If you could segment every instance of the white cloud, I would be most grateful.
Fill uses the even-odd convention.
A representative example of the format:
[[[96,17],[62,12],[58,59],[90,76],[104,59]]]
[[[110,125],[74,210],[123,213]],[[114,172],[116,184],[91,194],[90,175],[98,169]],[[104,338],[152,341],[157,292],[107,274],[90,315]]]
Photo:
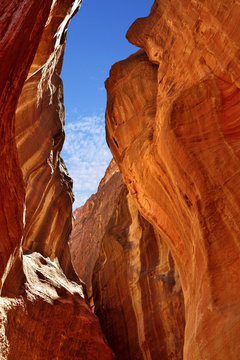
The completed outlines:
[[[99,183],[104,174],[112,156],[107,146],[105,138],[105,123],[103,114],[88,116],[83,116],[79,115],[75,107],[70,115],[66,115],[66,121],[65,132],[66,134],[64,146],[61,154],[65,162],[71,177],[73,178],[75,199],[74,208],[81,206],[89,198],[91,194],[96,192]]]

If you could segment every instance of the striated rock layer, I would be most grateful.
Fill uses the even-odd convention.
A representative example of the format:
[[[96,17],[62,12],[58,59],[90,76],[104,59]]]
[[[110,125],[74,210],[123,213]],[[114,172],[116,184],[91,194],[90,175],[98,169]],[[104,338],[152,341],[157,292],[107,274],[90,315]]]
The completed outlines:
[[[0,164],[1,171],[0,176],[0,196],[1,200],[0,213],[0,226],[1,230],[0,253],[0,276],[1,280],[4,273],[8,262],[10,263],[20,244],[23,228],[24,196],[24,187],[22,176],[17,157],[17,153],[15,141],[15,128],[14,115],[18,99],[38,45],[45,23],[49,14],[51,4],[51,0],[31,0],[19,2],[19,0],[1,1],[0,24],[0,62],[1,66],[0,79]]]
[[[1,290],[0,307],[0,359],[32,359],[36,360],[49,359],[115,359],[102,334],[97,316],[93,315],[86,301],[84,285],[79,281],[72,267],[67,243],[72,224],[72,182],[59,155],[64,139],[64,113],[62,83],[59,76],[61,69],[68,23],[81,4],[80,0],[72,0],[47,2],[26,0],[22,2],[16,1],[1,4],[2,30],[4,40],[1,55],[1,71],[6,78],[6,83],[1,96],[3,117],[1,119],[1,145],[1,168],[0,187],[4,195],[1,199],[0,215],[1,237],[0,253],[1,261],[1,276],[4,271]],[[26,214],[23,221],[24,199],[24,189]],[[18,99],[18,103],[14,125],[13,117]]]
[[[92,295],[92,277],[94,268],[99,255],[101,244],[105,231],[119,200],[119,196],[124,186],[120,172],[114,160],[113,159],[99,185],[97,194],[93,194],[82,207],[76,209],[74,213],[76,218],[74,222],[74,226],[69,240],[72,262],[75,269],[79,277],[85,283],[89,299]]]
[[[239,337],[240,327],[240,279],[238,275],[240,267],[240,189],[240,151],[240,92],[239,88],[240,69],[239,65],[240,45],[240,6],[238,1],[214,1],[156,0],[149,16],[138,20],[132,25],[127,34],[128,41],[142,48],[136,54],[113,66],[106,84],[108,96],[106,116],[107,137],[109,145],[119,166],[132,198],[143,216],[151,223],[170,248],[179,273],[184,295],[186,322],[184,346],[184,359],[223,359],[238,359],[240,349]]]
[[[10,290],[10,297],[5,296],[0,298],[0,322],[1,326],[0,339],[0,349],[1,359],[20,359],[25,360],[30,358],[35,360],[48,359],[85,359],[89,360],[98,359],[102,360],[115,358],[104,339],[97,317],[93,315],[84,298],[84,294],[82,286],[67,279],[66,275],[62,271],[57,260],[53,261],[35,252],[28,255],[23,255],[23,268],[24,274],[21,288],[18,289],[17,296],[13,297]]]
[[[59,0],[54,3],[35,56],[20,96],[16,113],[16,141],[19,159],[25,185],[26,199],[26,222],[23,235],[23,251],[38,251],[44,256],[49,256],[53,260],[56,256],[64,272],[76,281],[76,277],[71,267],[70,255],[67,246],[68,238],[72,228],[72,204],[73,200],[72,187],[72,180],[69,176],[60,155],[65,136],[63,128],[64,124],[63,85],[60,76],[65,46],[66,31],[71,18],[80,5],[80,0],[69,0],[63,2]]]
[[[121,175],[115,163],[112,161],[100,184],[97,194],[93,195],[82,207],[75,212],[76,216],[75,226],[70,238],[70,247],[74,266],[78,273],[88,283],[92,279],[93,302],[104,332],[118,359],[126,360],[149,359],[182,359],[184,331],[184,305],[181,287],[171,254],[167,246],[149,223],[140,215],[134,202],[129,195],[126,187],[122,181]],[[87,290],[91,296],[91,284]]]

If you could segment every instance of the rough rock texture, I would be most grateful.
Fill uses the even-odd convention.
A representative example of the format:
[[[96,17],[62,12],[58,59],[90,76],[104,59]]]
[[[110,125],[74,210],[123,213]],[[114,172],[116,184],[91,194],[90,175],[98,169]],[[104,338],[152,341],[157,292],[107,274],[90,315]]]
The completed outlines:
[[[68,280],[61,269],[57,260],[51,261],[48,257],[47,259],[35,252],[28,255],[23,255],[24,285],[18,292],[18,297],[4,297],[0,298],[0,322],[1,326],[0,339],[0,358],[14,360],[20,359],[24,360],[61,359],[102,360],[115,358],[105,341],[97,317],[93,315],[84,298],[83,290],[82,286]]]
[[[70,247],[75,268],[91,289],[90,281],[92,280],[93,299],[96,313],[99,317],[104,332],[118,359],[126,360],[149,359],[182,359],[184,331],[184,308],[183,297],[179,277],[176,271],[172,257],[167,246],[153,228],[139,213],[125,186],[122,181],[121,175],[115,163],[112,161],[101,183],[97,193],[88,200],[85,205],[76,211],[76,219],[74,228],[70,238]]]
[[[2,193],[0,212],[1,240],[0,250],[1,260],[1,272],[4,273],[1,290],[0,307],[0,359],[19,359],[27,360],[58,359],[114,359],[115,357],[105,341],[97,318],[91,311],[84,297],[84,286],[78,279],[71,264],[69,248],[67,243],[72,224],[72,182],[59,155],[64,139],[64,114],[62,84],[59,75],[61,70],[67,27],[70,19],[80,6],[81,0],[52,1],[25,1],[14,1],[9,4],[1,3],[2,31],[4,42],[0,42],[1,50],[1,76],[6,76],[6,85],[2,87],[1,104],[4,103],[1,121],[1,160],[1,170],[0,185]],[[20,92],[21,92],[16,112],[16,133],[13,117]],[[24,188],[26,197],[25,202],[26,215],[23,219],[24,202]],[[9,256],[11,260],[6,267]]]
[[[239,172],[240,164],[240,103],[240,61],[240,5],[238,1],[214,1],[156,0],[149,17],[137,20],[131,27],[127,34],[129,41],[143,49],[127,59],[113,66],[106,84],[108,95],[106,118],[107,139],[131,195],[144,217],[153,224],[155,229],[170,248],[179,273],[184,295],[186,322],[184,346],[184,359],[238,359],[240,350],[239,336],[240,330],[240,249],[240,176]]]

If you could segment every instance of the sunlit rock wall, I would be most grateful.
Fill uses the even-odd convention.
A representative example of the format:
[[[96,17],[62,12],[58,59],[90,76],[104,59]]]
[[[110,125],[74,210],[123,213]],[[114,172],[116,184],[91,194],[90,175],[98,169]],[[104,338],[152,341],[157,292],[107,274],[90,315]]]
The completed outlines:
[[[17,296],[13,297],[10,290],[7,297],[0,297],[0,351],[1,359],[21,360],[31,359],[38,360],[47,359],[51,360],[55,358],[66,359],[84,359],[88,360],[99,359],[103,360],[108,359],[115,359],[104,338],[100,327],[99,320],[92,313],[84,298],[83,286],[69,280],[63,272],[56,260],[52,262],[49,258],[45,258],[40,254],[36,252],[22,256],[24,274],[21,285],[18,289]],[[16,286],[12,280],[11,284]]]
[[[240,280],[239,276],[240,262],[240,173],[240,130],[240,92],[239,88],[240,68],[239,64],[240,46],[240,6],[238,1],[214,1],[156,0],[149,16],[138,20],[132,25],[127,34],[128,41],[142,48],[136,54],[113,66],[106,84],[108,95],[106,121],[108,142],[121,171],[131,196],[141,213],[153,226],[170,248],[179,273],[184,295],[186,322],[184,345],[184,359],[219,359],[238,359],[240,348],[239,338],[240,326]]]
[[[134,202],[129,195],[126,187],[122,181],[121,175],[115,163],[112,161],[101,182],[97,193],[90,198],[85,204],[75,212],[76,216],[75,225],[70,238],[70,246],[74,265],[78,273],[88,284],[91,279],[93,284],[88,286],[89,295],[94,294],[92,303],[100,320],[103,331],[107,338],[118,359],[126,360],[149,359],[182,359],[184,331],[184,306],[181,285],[171,254],[167,246],[149,223],[140,215]]]
[[[2,90],[3,117],[1,119],[1,171],[0,183],[2,192],[0,216],[1,234],[1,270],[4,274],[0,300],[0,359],[32,359],[36,360],[49,359],[115,359],[103,336],[99,322],[86,302],[84,285],[79,281],[71,265],[68,240],[72,224],[72,182],[59,155],[64,139],[64,113],[62,83],[59,77],[61,69],[65,44],[67,27],[70,19],[80,6],[80,1],[69,0],[48,2],[22,1],[1,4],[2,28],[3,39],[1,76],[6,83]],[[10,255],[13,261],[5,267]],[[24,189],[25,191],[25,204],[26,214],[24,214]],[[16,109],[15,122],[13,118]]]
[[[82,1],[56,1],[53,5],[38,48],[20,97],[16,114],[16,140],[20,164],[24,180],[26,195],[26,222],[23,239],[23,251],[39,251],[45,256],[49,256],[52,260],[57,257],[63,270],[68,273],[68,277],[74,275],[70,269],[71,265],[67,244],[68,239],[72,226],[72,204],[73,200],[72,187],[72,181],[68,174],[60,154],[64,140],[64,119],[63,88],[60,76],[66,39],[66,32],[70,19]]]

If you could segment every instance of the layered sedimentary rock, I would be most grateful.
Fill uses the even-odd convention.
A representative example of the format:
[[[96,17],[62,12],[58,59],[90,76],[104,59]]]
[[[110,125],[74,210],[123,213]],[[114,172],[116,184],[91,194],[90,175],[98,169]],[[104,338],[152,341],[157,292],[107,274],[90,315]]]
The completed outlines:
[[[106,121],[108,142],[121,171],[131,196],[141,213],[153,226],[170,248],[179,273],[184,295],[186,322],[184,346],[184,359],[235,359],[239,357],[240,307],[240,280],[239,276],[240,262],[239,240],[240,236],[240,177],[239,173],[240,127],[239,83],[240,73],[239,61],[240,47],[240,4],[236,1],[186,1],[156,0],[149,16],[138,20],[132,25],[127,34],[129,41],[142,48],[139,52],[112,67],[106,86],[108,94]]]
[[[88,291],[91,296],[91,287],[90,283],[92,279],[93,303],[105,334],[118,359],[126,360],[149,359],[182,359],[184,331],[184,308],[183,297],[180,283],[171,254],[167,246],[151,225],[140,215],[134,202],[129,195],[126,187],[122,181],[121,175],[115,163],[112,161],[101,183],[97,193],[88,200],[85,205],[76,211],[76,219],[74,228],[70,238],[70,247],[75,268],[88,285]]]
[[[29,359],[37,360],[48,359],[85,359],[89,360],[98,359],[102,360],[115,358],[105,341],[97,317],[93,315],[84,298],[84,294],[82,286],[67,279],[66,275],[62,271],[57,260],[53,261],[35,252],[28,255],[23,255],[23,266],[24,276],[21,289],[18,289],[18,296],[12,297],[0,297],[0,351],[1,359],[20,359],[24,360]]]
[[[77,209],[74,213],[76,218],[74,222],[74,226],[70,238],[69,243],[73,265],[78,275],[86,285],[86,287],[89,298],[92,296],[92,276],[95,265],[99,255],[101,244],[105,231],[119,200],[119,196],[124,186],[121,175],[115,161],[112,161],[107,169],[104,177],[101,181],[99,185],[97,194],[93,194],[83,206]]]
[[[14,133],[15,135],[14,115],[20,93],[37,48],[44,26],[50,11],[51,1],[33,0],[19,2],[18,0],[9,1],[3,0],[1,4],[0,27],[0,62],[1,66],[0,79],[0,163],[1,170],[0,179],[0,196],[1,200],[0,213],[1,243],[0,241],[0,278],[1,278],[10,259],[19,247],[22,235],[23,225],[24,199],[24,186],[21,172],[18,161]]]
[[[34,59],[20,97],[16,114],[16,140],[20,164],[25,185],[26,197],[26,222],[23,239],[23,251],[40,251],[43,255],[52,258],[57,257],[64,272],[71,276],[71,263],[67,246],[68,237],[72,227],[72,204],[73,200],[72,187],[72,181],[68,174],[60,154],[64,140],[64,119],[63,88],[60,76],[64,52],[67,26],[72,16],[80,5],[80,0],[75,1],[70,0],[62,2],[56,1],[53,6]]]
[[[1,54],[5,68],[1,68],[2,76],[6,76],[6,85],[2,96],[4,116],[1,120],[1,138],[5,141],[1,155],[1,190],[5,194],[1,201],[3,217],[0,212],[1,226],[1,265],[4,272],[0,303],[0,359],[80,359],[114,359],[115,357],[105,341],[97,317],[93,315],[85,298],[85,287],[78,279],[72,267],[67,243],[72,224],[72,182],[59,155],[64,139],[64,113],[62,84],[59,76],[61,69],[67,29],[69,21],[80,5],[80,0],[34,2],[27,0],[23,2],[14,1],[10,4],[1,4],[1,8],[4,40]],[[23,220],[23,203],[24,189],[26,214]],[[12,118],[18,101],[15,126]],[[10,255],[13,261],[5,266]],[[16,59],[19,54],[19,65]],[[27,75],[27,80],[21,88]]]

